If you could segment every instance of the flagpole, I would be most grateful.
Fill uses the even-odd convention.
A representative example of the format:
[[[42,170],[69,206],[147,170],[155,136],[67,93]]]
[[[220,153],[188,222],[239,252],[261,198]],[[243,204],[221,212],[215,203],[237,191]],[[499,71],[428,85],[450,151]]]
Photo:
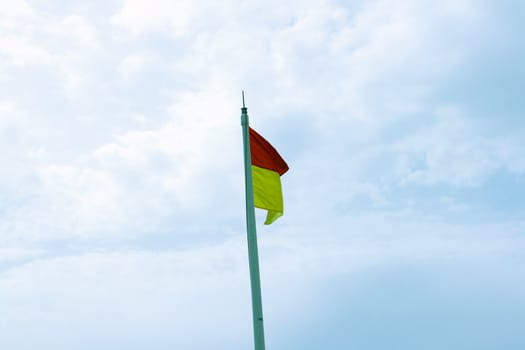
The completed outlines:
[[[251,167],[251,158],[249,134],[249,119],[244,99],[244,90],[242,93],[243,104],[241,117],[241,121],[243,137],[243,143],[245,175],[246,211],[247,235],[251,289],[253,322],[254,338],[255,350],[265,350],[262,304],[261,289],[258,255],[255,214],[252,174]]]

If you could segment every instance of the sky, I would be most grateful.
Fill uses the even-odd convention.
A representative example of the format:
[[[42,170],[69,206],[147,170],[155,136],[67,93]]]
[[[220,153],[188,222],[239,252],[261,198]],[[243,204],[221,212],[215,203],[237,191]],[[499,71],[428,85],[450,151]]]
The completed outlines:
[[[524,350],[525,346],[525,128],[524,1],[442,0],[288,0],[205,1],[201,0],[1,0],[0,19],[0,348],[13,350],[126,349],[249,349],[253,347],[244,201],[242,138],[240,122],[241,93],[244,89],[251,125],[277,148],[291,169],[282,177],[285,215],[271,226],[263,226],[265,212],[257,210],[260,267],[267,349]]]

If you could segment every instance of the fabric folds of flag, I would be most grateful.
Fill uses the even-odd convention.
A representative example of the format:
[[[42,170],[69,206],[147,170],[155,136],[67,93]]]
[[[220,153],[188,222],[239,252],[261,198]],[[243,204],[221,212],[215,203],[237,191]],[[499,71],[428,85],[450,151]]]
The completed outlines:
[[[287,164],[271,144],[250,127],[249,131],[252,172],[254,199],[255,207],[268,210],[265,224],[268,225],[272,223],[282,215],[284,210],[281,181],[280,177],[289,169]]]

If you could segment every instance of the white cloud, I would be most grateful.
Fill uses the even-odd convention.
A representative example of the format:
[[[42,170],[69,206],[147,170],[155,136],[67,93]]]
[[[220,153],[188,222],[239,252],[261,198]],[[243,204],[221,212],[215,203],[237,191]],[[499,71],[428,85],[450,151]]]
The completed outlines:
[[[401,156],[399,164],[402,178],[401,183],[405,185],[409,183],[421,183],[429,185],[441,183],[463,186],[473,186],[481,184],[487,177],[498,169],[514,167],[515,159],[503,156],[508,146],[506,140],[500,137],[488,136],[483,135],[484,130],[477,127],[475,123],[460,115],[455,114],[451,116],[443,116],[429,126],[419,130],[417,134],[400,140],[393,148]]]
[[[25,17],[33,15],[34,13],[32,9],[25,0],[3,0],[0,9],[0,17]]]
[[[37,159],[44,159],[49,155],[45,148],[38,148],[30,150],[28,155],[30,158]]]
[[[82,86],[88,75],[85,70],[95,49],[99,46],[100,42],[96,28],[87,18],[77,15],[70,15],[63,17],[44,14],[32,11],[30,17],[23,16],[12,21],[10,25],[4,28],[4,32],[0,39],[0,67],[6,76],[17,75],[11,68],[13,66],[22,72],[38,72],[42,74],[53,74],[53,78],[59,78],[67,92]]]
[[[76,341],[89,337],[97,344],[106,344],[111,339],[125,345],[145,342],[154,338],[178,347],[194,344],[205,348],[211,344],[236,342],[247,343],[251,342],[249,284],[245,238],[241,236],[233,240],[188,250],[136,251],[102,251],[73,256],[61,256],[41,258],[0,272],[0,297],[3,309],[3,319],[9,321],[9,326],[0,329],[0,338],[15,344],[52,344],[57,337],[63,341],[58,349],[66,348]],[[327,295],[321,282],[328,277],[343,276],[348,280],[355,273],[400,263],[439,264],[488,256],[504,256],[519,252],[522,240],[505,226],[469,228],[444,224],[429,226],[427,222],[403,223],[393,217],[352,218],[353,235],[342,232],[336,235],[319,234],[299,227],[276,234],[268,232],[260,234],[260,256],[266,317],[274,322],[273,327],[288,327],[288,322],[307,317],[308,305]],[[209,330],[205,339],[196,338],[202,329]],[[59,331],[67,325],[71,339]],[[409,235],[400,236],[394,232],[406,231]],[[28,340],[22,340],[28,332],[33,336]],[[339,227],[340,223],[326,227],[331,229]],[[502,236],[495,231],[508,232]]]
[[[133,55],[129,55],[124,58],[119,67],[120,72],[125,79],[130,79],[134,75],[138,73],[143,69],[149,59],[145,55],[135,54]]]
[[[4,129],[16,122],[19,118],[20,113],[15,103],[11,101],[0,100],[0,130]]]
[[[174,231],[181,232],[195,224],[194,217],[205,211],[222,222],[233,215],[237,216],[237,202],[241,205],[242,171],[232,172],[233,167],[242,170],[241,137],[238,113],[226,102],[233,99],[227,91],[211,90],[179,96],[177,100],[168,110],[171,119],[159,128],[146,131],[131,131],[115,135],[112,142],[102,145],[91,154],[84,154],[82,162],[54,162],[52,152],[44,147],[30,144],[18,151],[34,165],[30,167],[25,166],[23,172],[31,175],[33,181],[26,191],[31,197],[21,205],[12,208],[1,222],[2,230],[8,233],[9,238],[22,237],[29,240],[45,241],[52,238],[83,237],[105,237],[142,234],[154,234],[165,220],[179,221]]]
[[[135,34],[153,29],[162,30],[169,30],[175,36],[183,35],[186,31],[192,19],[193,10],[194,6],[192,1],[186,0],[179,0],[175,1],[161,0],[148,1],[140,0],[121,0],[122,6],[120,11],[112,17],[113,23]]]
[[[283,326],[308,303],[302,292],[321,285],[323,278],[401,262],[416,265],[423,262],[517,254],[522,246],[523,223],[488,216],[485,224],[450,224],[459,214],[476,210],[476,206],[445,193],[436,194],[435,204],[446,207],[447,216],[421,212],[418,206],[425,195],[417,191],[424,188],[484,186],[485,180],[502,169],[518,176],[525,171],[520,133],[495,135],[464,107],[472,101],[450,101],[439,92],[449,88],[447,79],[476,60],[478,42],[490,29],[485,5],[475,1],[374,1],[355,3],[315,0],[226,2],[121,0],[118,12],[111,15],[105,3],[64,6],[62,15],[45,6],[31,8],[23,1],[9,1],[1,8],[0,69],[4,97],[0,101],[0,126],[3,150],[0,195],[0,300],[4,323],[0,329],[0,342],[33,349],[40,340],[54,349],[84,344],[91,349],[112,341],[113,348],[125,348],[159,338],[187,349],[199,327],[213,335],[201,341],[205,349],[215,340],[227,338],[232,348],[241,348],[250,342],[248,282],[245,251],[241,132],[239,120],[240,90],[246,89],[252,124],[275,144],[292,168],[283,178],[287,214],[274,226],[260,230],[261,272],[273,315]],[[408,206],[400,205],[395,191],[406,189]],[[355,211],[346,203],[370,202]],[[209,314],[220,315],[218,333],[208,332],[219,322]],[[157,252],[147,251],[149,245],[159,247]],[[210,248],[208,239],[221,242]]]
[[[23,198],[28,196],[29,200],[19,200],[20,204],[14,206],[7,211],[0,220],[0,228],[3,233],[3,241],[20,242],[45,241],[49,239],[69,237],[83,237],[99,232],[110,231],[116,227],[129,227],[122,223],[122,212],[125,207],[120,203],[125,203],[119,186],[110,174],[87,168],[77,168],[69,166],[49,165],[38,170],[38,180],[35,184],[26,178],[22,178],[24,186],[18,195]]]
[[[16,66],[43,65],[50,64],[54,59],[53,55],[37,44],[22,37],[11,36],[7,35],[0,38],[0,53],[6,57],[9,64]]]
[[[48,194],[55,198],[57,197],[66,201],[65,203],[57,203],[57,209],[67,208],[76,212],[77,218],[68,218],[74,220],[81,228],[83,223],[94,223],[103,218],[109,221],[118,220],[118,207],[121,200],[118,186],[110,174],[87,168],[82,169],[73,167],[56,165],[51,165],[42,169],[42,183]]]
[[[46,251],[42,249],[13,247],[0,247],[0,263],[5,262],[13,262],[21,260],[29,259],[33,259],[42,255],[46,253]]]
[[[59,23],[53,23],[50,28],[46,29],[52,33],[69,38],[71,41],[72,46],[81,45],[91,48],[97,47],[99,43],[99,35],[95,26],[86,18],[78,15],[69,15],[61,20]]]
[[[249,297],[246,260],[239,243],[187,252],[169,253],[129,252],[98,253],[38,260],[1,273],[3,320],[9,320],[10,327],[2,327],[0,334],[4,344],[17,344],[21,347],[38,344],[47,346],[60,338],[59,348],[72,346],[76,339],[90,340],[101,346],[116,342],[124,346],[159,339],[184,347],[190,344],[227,341],[231,339],[249,341]],[[210,329],[207,337],[198,341],[199,329]],[[69,330],[66,335],[58,331],[67,325]],[[15,331],[20,324],[25,324],[22,331]],[[23,339],[28,332],[32,335],[28,341]],[[220,325],[215,321],[220,318]]]
[[[8,37],[25,49],[8,51],[12,61],[25,62],[26,67],[51,61],[46,70],[57,70],[63,86],[58,102],[75,106],[54,119],[39,121],[40,130],[53,130],[58,122],[61,138],[53,141],[56,149],[79,149],[70,159],[47,145],[26,143],[19,153],[41,163],[27,168],[26,173],[38,174],[42,187],[38,192],[38,200],[24,206],[10,219],[21,222],[26,213],[34,213],[36,222],[47,222],[49,234],[65,235],[68,230],[94,232],[103,227],[116,233],[131,226],[129,222],[155,227],[169,210],[184,212],[188,224],[197,213],[220,205],[220,212],[232,215],[242,196],[238,183],[243,180],[240,172],[232,173],[231,168],[241,169],[238,92],[247,85],[249,105],[253,123],[267,130],[280,130],[282,124],[302,124],[312,128],[316,145],[291,159],[295,168],[309,175],[293,175],[295,201],[307,197],[335,202],[361,196],[369,198],[377,208],[387,205],[389,187],[399,185],[448,183],[460,186],[478,184],[490,173],[503,166],[520,170],[517,143],[505,144],[472,132],[472,138],[462,138],[473,127],[464,116],[440,121],[426,99],[433,94],[441,76],[455,70],[468,56],[467,37],[478,30],[477,25],[464,31],[458,39],[441,35],[444,24],[461,22],[465,17],[468,23],[477,24],[483,14],[471,2],[463,2],[463,7],[432,6],[433,13],[429,15],[427,6],[411,0],[396,4],[386,1],[378,1],[354,7],[323,1],[272,3],[250,2],[238,7],[232,2],[209,6],[200,2],[133,1],[121,1],[122,6],[112,19],[114,24],[133,33],[148,32],[152,37],[173,43],[173,50],[156,46],[138,37],[121,40],[114,30],[102,37],[89,16],[71,15],[59,18],[39,18],[42,22],[56,21],[57,25],[43,34],[47,39],[37,46],[33,37]],[[140,86],[139,92],[115,79],[119,75],[125,79],[150,77],[145,69],[152,61],[163,63],[167,80],[173,81],[173,87]],[[428,126],[415,130],[411,137],[400,137],[386,144],[377,138],[398,121],[409,120],[422,111],[428,114]],[[321,183],[310,193],[299,193],[314,171]],[[392,169],[376,170],[375,160],[392,156]],[[109,136],[100,139],[85,136],[84,127],[93,125],[88,131]],[[62,206],[66,208],[68,220],[57,219]],[[282,144],[293,147],[295,134]],[[150,95],[165,96],[160,105]],[[80,147],[75,135],[88,141]],[[68,114],[91,115],[81,120]],[[62,40],[62,46],[52,47],[53,40]],[[166,121],[154,114],[165,113]],[[20,225],[29,231],[28,223]]]
[[[240,128],[236,114],[226,102],[232,99],[229,93],[213,90],[181,95],[175,104],[168,109],[172,119],[160,128],[155,130],[130,132],[116,136],[117,142],[101,146],[95,153],[95,157],[105,166],[119,173],[125,169],[136,169],[148,183],[152,184],[152,190],[171,194],[179,205],[179,209],[185,208],[193,210],[209,210],[223,201],[220,196],[232,191],[232,168],[241,165],[240,140]],[[217,184],[217,178],[222,179],[220,185]]]

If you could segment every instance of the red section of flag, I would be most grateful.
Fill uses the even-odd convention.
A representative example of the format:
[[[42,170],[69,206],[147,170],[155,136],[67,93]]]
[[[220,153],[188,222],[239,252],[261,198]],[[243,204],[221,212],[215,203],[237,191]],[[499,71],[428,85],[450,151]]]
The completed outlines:
[[[251,159],[252,165],[271,170],[276,171],[279,175],[283,175],[289,168],[287,164],[271,144],[259,134],[251,128],[249,129],[250,139],[250,145]]]

